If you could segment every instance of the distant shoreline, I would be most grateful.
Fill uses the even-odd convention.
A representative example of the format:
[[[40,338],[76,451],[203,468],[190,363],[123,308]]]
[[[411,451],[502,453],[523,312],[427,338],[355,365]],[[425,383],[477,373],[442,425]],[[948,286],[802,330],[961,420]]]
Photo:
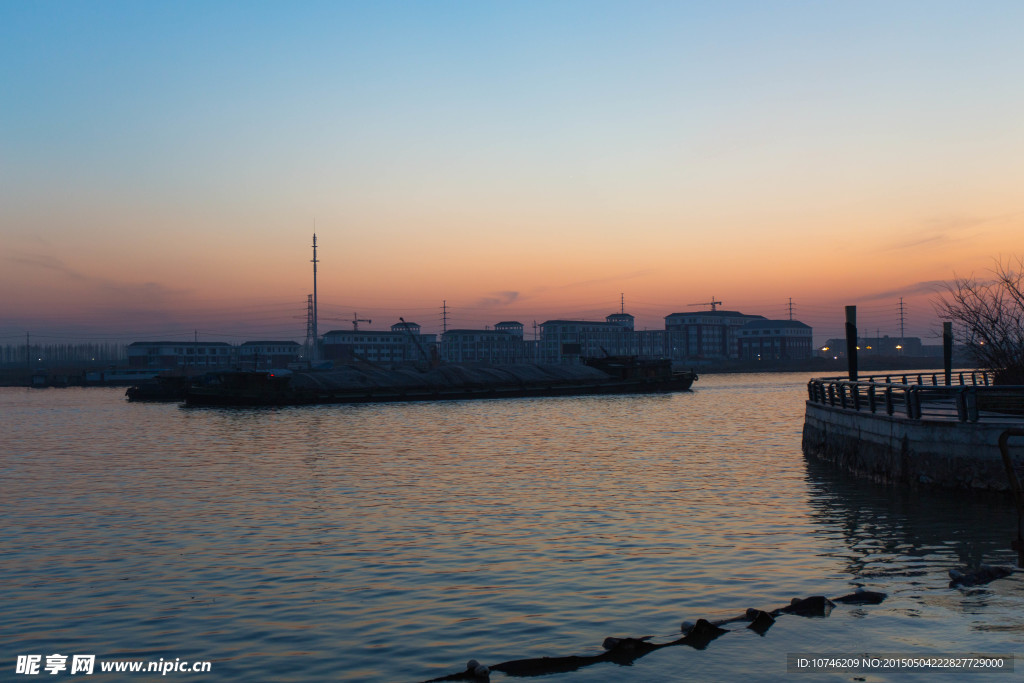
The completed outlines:
[[[673,364],[677,369],[693,369],[699,374],[780,373],[804,372],[822,376],[841,375],[847,372],[846,359],[811,358],[797,361],[739,361],[695,362],[678,361]],[[35,368],[30,372],[23,367],[0,368],[0,386],[15,387],[33,387],[32,376],[44,372],[50,380],[34,386],[50,388],[92,386],[113,386],[108,384],[85,384],[84,379],[86,371],[96,370],[96,364],[79,365],[69,364],[47,368]],[[893,358],[868,358],[860,357],[858,366],[861,373],[888,371],[941,371],[942,359],[933,357]],[[971,365],[957,358],[953,364],[957,367],[967,367]]]
[[[749,373],[772,373],[806,372],[824,375],[839,375],[848,373],[847,359],[812,358],[798,361],[726,361],[703,365],[696,364],[688,365],[684,362],[676,362],[677,366],[691,368],[702,374]],[[884,357],[870,358],[859,357],[858,362],[859,373],[887,371],[906,371],[941,370],[943,362],[942,358],[930,357],[908,357],[900,358]],[[972,364],[961,358],[954,358],[954,367],[973,367]]]

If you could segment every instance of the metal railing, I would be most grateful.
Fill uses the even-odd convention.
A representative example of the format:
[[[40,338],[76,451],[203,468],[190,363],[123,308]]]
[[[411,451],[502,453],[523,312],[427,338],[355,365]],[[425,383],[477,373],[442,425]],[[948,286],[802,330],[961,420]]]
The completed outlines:
[[[810,402],[850,410],[901,416],[910,419],[930,418],[974,423],[981,418],[1007,418],[1019,421],[1024,419],[1024,386],[993,386],[993,373],[985,371],[966,371],[952,374],[953,384],[944,384],[945,373],[890,374],[870,377],[864,380],[852,381],[842,378],[818,378],[808,381],[808,398]]]

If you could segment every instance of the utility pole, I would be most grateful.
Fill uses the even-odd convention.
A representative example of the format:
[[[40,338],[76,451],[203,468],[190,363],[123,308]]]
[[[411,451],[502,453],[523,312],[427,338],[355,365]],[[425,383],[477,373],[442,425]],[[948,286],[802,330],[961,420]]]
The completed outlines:
[[[899,297],[899,309],[900,331],[900,347],[902,351],[904,344],[904,333],[905,311],[904,306],[903,297]]]
[[[788,307],[789,315],[789,320],[792,321],[793,319],[793,304],[792,299],[793,298],[789,297]]]
[[[312,322],[313,343],[312,359],[315,361],[319,360],[318,320],[317,319],[317,265],[318,261],[317,256],[317,245],[316,234],[314,230],[312,243],[313,255],[312,261],[313,267]]]

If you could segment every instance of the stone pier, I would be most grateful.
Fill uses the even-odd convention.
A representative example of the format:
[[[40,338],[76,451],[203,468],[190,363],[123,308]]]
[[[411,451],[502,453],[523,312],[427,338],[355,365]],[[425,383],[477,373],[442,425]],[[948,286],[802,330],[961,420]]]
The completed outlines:
[[[806,455],[831,462],[846,470],[875,480],[906,485],[981,490],[1009,490],[1010,486],[999,445],[999,438],[1007,429],[1024,427],[1024,417],[1007,413],[986,414],[969,408],[978,404],[978,391],[987,391],[990,387],[926,387],[833,380],[812,380],[807,401],[802,446]],[[1024,438],[1009,439],[1009,452],[1018,477],[1024,480]]]

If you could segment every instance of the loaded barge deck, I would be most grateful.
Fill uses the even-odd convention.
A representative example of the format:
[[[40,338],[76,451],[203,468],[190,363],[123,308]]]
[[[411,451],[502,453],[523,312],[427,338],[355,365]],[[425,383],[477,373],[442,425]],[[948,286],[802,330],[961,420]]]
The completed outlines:
[[[692,371],[673,371],[668,359],[646,361],[628,357],[590,359],[585,366],[540,365],[487,366],[443,365],[422,371],[412,368],[383,369],[367,364],[346,365],[333,370],[301,372],[279,371],[227,371],[215,374],[203,385],[189,387],[185,396],[186,406],[276,406],[349,403],[449,400],[639,393],[661,393],[689,390],[698,376]]]

